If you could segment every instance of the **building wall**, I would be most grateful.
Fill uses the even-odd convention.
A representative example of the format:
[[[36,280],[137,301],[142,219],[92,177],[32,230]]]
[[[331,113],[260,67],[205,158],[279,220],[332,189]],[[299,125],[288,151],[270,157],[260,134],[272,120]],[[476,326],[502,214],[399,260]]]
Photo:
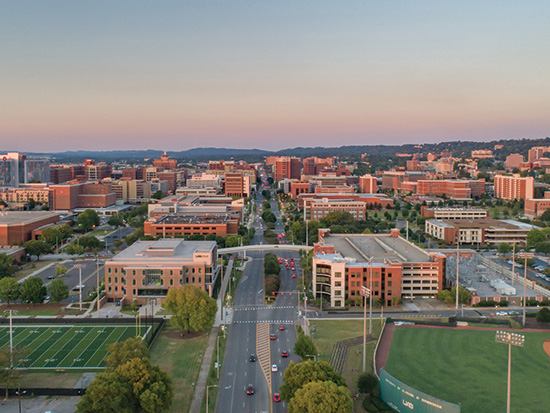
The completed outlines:
[[[310,185],[308,181],[291,181],[290,184],[290,188],[289,192],[291,195],[292,199],[297,199],[300,194],[310,193]]]
[[[534,198],[534,177],[520,177],[518,173],[512,176],[500,175],[496,175],[494,181],[495,197],[508,200],[521,199],[530,199]]]
[[[524,162],[524,156],[520,154],[514,153],[515,154],[511,154],[506,158],[505,165],[508,168],[519,168],[520,164]]]
[[[376,177],[367,174],[360,177],[359,178],[359,192],[364,193],[376,193],[377,191],[377,182]]]
[[[540,218],[544,212],[550,208],[550,199],[526,199],[524,209],[525,215],[531,219]]]
[[[24,243],[32,239],[32,234],[33,230],[42,226],[55,223],[60,219],[58,215],[54,215],[43,219],[37,220],[35,222],[24,224],[23,223],[17,224],[0,224],[0,246],[7,246]]]

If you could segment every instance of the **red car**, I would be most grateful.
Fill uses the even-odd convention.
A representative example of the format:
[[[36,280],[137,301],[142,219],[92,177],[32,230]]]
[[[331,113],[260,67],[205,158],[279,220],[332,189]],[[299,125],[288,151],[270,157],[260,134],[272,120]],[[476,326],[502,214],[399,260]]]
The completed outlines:
[[[295,266],[292,266],[291,269],[293,271],[295,271]]]
[[[287,270],[290,269],[290,267],[287,263],[285,267]]]
[[[276,402],[280,402],[281,398],[280,400],[280,394],[278,393],[274,393],[273,396],[273,401]]]
[[[276,338],[275,334],[271,334],[270,336],[270,340],[276,340]]]
[[[292,274],[292,278],[296,278],[296,274]]]
[[[286,358],[284,357],[288,357],[288,353],[287,351],[283,351],[281,354],[281,357]]]
[[[284,329],[285,329],[283,325],[280,325],[279,328],[280,331],[284,331]]]
[[[250,383],[247,387],[246,391],[247,395],[253,395],[255,391],[254,388],[255,387],[251,384]]]

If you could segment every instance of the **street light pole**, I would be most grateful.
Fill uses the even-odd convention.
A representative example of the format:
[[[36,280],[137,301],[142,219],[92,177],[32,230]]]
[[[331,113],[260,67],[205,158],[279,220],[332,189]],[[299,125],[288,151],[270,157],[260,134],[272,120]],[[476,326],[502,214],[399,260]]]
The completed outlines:
[[[534,257],[534,253],[531,253],[526,252],[519,254],[521,258],[525,258],[524,266],[524,276],[523,297],[523,326],[525,326],[526,322],[526,300],[527,278],[527,261],[528,259],[532,259]]]
[[[97,291],[97,317],[99,317],[100,303],[100,298],[99,279],[99,260],[97,254],[96,257],[96,264],[97,282],[97,287],[96,285]]]
[[[220,337],[218,335],[217,340],[217,364],[216,362],[217,377],[219,380],[219,339]]]
[[[456,311],[458,314],[459,294],[459,257],[460,259],[459,250],[459,234],[457,231],[457,241],[456,239],[457,247],[457,253],[456,258],[457,262],[456,275]]]
[[[369,335],[372,335],[372,284],[372,264],[373,258],[370,258],[369,261]]]
[[[510,405],[511,383],[511,349],[512,345],[520,347],[523,347],[524,345],[525,336],[516,333],[512,333],[505,331],[496,331],[495,341],[498,343],[508,344],[509,347],[508,352],[508,367],[507,390],[507,413],[510,413]]]

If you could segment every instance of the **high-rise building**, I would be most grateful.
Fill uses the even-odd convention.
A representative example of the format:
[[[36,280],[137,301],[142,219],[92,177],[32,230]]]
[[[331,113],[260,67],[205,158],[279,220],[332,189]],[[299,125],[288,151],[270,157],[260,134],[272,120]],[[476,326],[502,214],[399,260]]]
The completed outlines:
[[[21,182],[26,184],[31,183],[48,183],[51,181],[50,176],[50,162],[45,159],[28,159],[24,161],[24,182]]]
[[[520,164],[524,162],[524,156],[520,154],[516,153],[515,153],[508,155],[505,162],[505,166],[508,168],[519,168]]]
[[[534,198],[534,177],[522,177],[518,174],[511,175],[496,175],[494,181],[494,187],[495,197],[498,198],[507,200],[522,199],[530,199]]]
[[[376,177],[373,176],[369,174],[368,174],[361,176],[359,179],[359,192],[362,193],[376,193],[377,191],[377,182]]]
[[[279,157],[276,161],[274,165],[274,181],[280,181],[286,178],[291,179],[300,179],[301,175],[301,163],[299,158],[293,157]]]
[[[169,158],[165,151],[164,154],[162,154],[160,159],[155,159],[153,162],[153,166],[158,167],[164,168],[170,170],[176,169],[177,167],[177,160]]]

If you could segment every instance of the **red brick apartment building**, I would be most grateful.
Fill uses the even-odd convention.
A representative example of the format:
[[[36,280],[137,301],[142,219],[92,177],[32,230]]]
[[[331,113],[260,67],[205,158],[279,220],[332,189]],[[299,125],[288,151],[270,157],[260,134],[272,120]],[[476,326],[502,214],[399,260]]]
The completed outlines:
[[[0,246],[7,246],[21,244],[32,239],[32,235],[33,231],[41,227],[58,222],[60,219],[59,215],[48,211],[7,211],[5,212],[0,212]]]
[[[298,195],[298,207],[303,208],[309,201],[316,199],[339,200],[346,200],[359,201],[365,203],[365,205],[376,205],[380,204],[384,209],[389,206],[393,207],[394,203],[393,199],[384,194],[360,194],[356,193],[350,194],[324,194],[307,193]]]
[[[498,198],[507,200],[522,199],[530,199],[534,198],[534,177],[522,177],[518,174],[512,175],[496,175],[494,179],[494,187],[495,197]]]
[[[378,188],[377,185],[377,178],[371,175],[367,174],[360,177],[359,178],[359,192],[362,193],[376,193]]]
[[[316,298],[320,297],[329,302],[330,307],[341,307],[361,301],[360,286],[372,287],[372,298],[381,300],[384,306],[393,306],[403,297],[435,296],[444,287],[445,256],[441,254],[428,253],[399,236],[399,230],[395,229],[389,234],[330,234],[329,230],[319,229],[319,243],[314,245],[313,266],[313,293]]]
[[[131,304],[135,298],[140,305],[148,304],[153,301],[157,304],[163,303],[169,290],[187,284],[193,285],[202,289],[212,295],[212,288],[219,271],[217,264],[217,246],[215,241],[159,240],[157,241],[138,241],[105,263],[105,281],[107,300],[111,302],[120,302],[121,306]]]
[[[237,197],[244,198],[250,196],[250,176],[246,175],[236,172],[238,173],[225,173],[225,195],[228,197]]]
[[[541,199],[525,199],[524,211],[525,215],[531,219],[540,218],[544,212],[550,208],[550,191],[545,191],[545,198]]]
[[[299,158],[293,157],[278,157],[273,166],[274,173],[273,174],[273,179],[278,182],[286,178],[289,179],[300,179],[301,175],[301,163]]]
[[[435,196],[444,196],[455,199],[470,199],[474,197],[478,197],[485,193],[485,179],[473,180],[449,180],[420,180],[417,182],[416,193],[420,195]]]
[[[169,238],[196,235],[201,235],[205,236],[211,234],[224,237],[228,235],[238,234],[239,224],[240,222],[238,218],[229,213],[204,214],[200,215],[190,214],[175,214],[169,213],[156,218],[149,218],[144,224],[144,234],[154,237],[160,236]]]
[[[103,208],[114,205],[116,201],[116,194],[110,190],[110,186],[98,183],[79,183],[72,182],[68,183],[49,186],[52,191],[52,203],[49,209],[56,210],[63,210],[70,211],[77,208]]]

